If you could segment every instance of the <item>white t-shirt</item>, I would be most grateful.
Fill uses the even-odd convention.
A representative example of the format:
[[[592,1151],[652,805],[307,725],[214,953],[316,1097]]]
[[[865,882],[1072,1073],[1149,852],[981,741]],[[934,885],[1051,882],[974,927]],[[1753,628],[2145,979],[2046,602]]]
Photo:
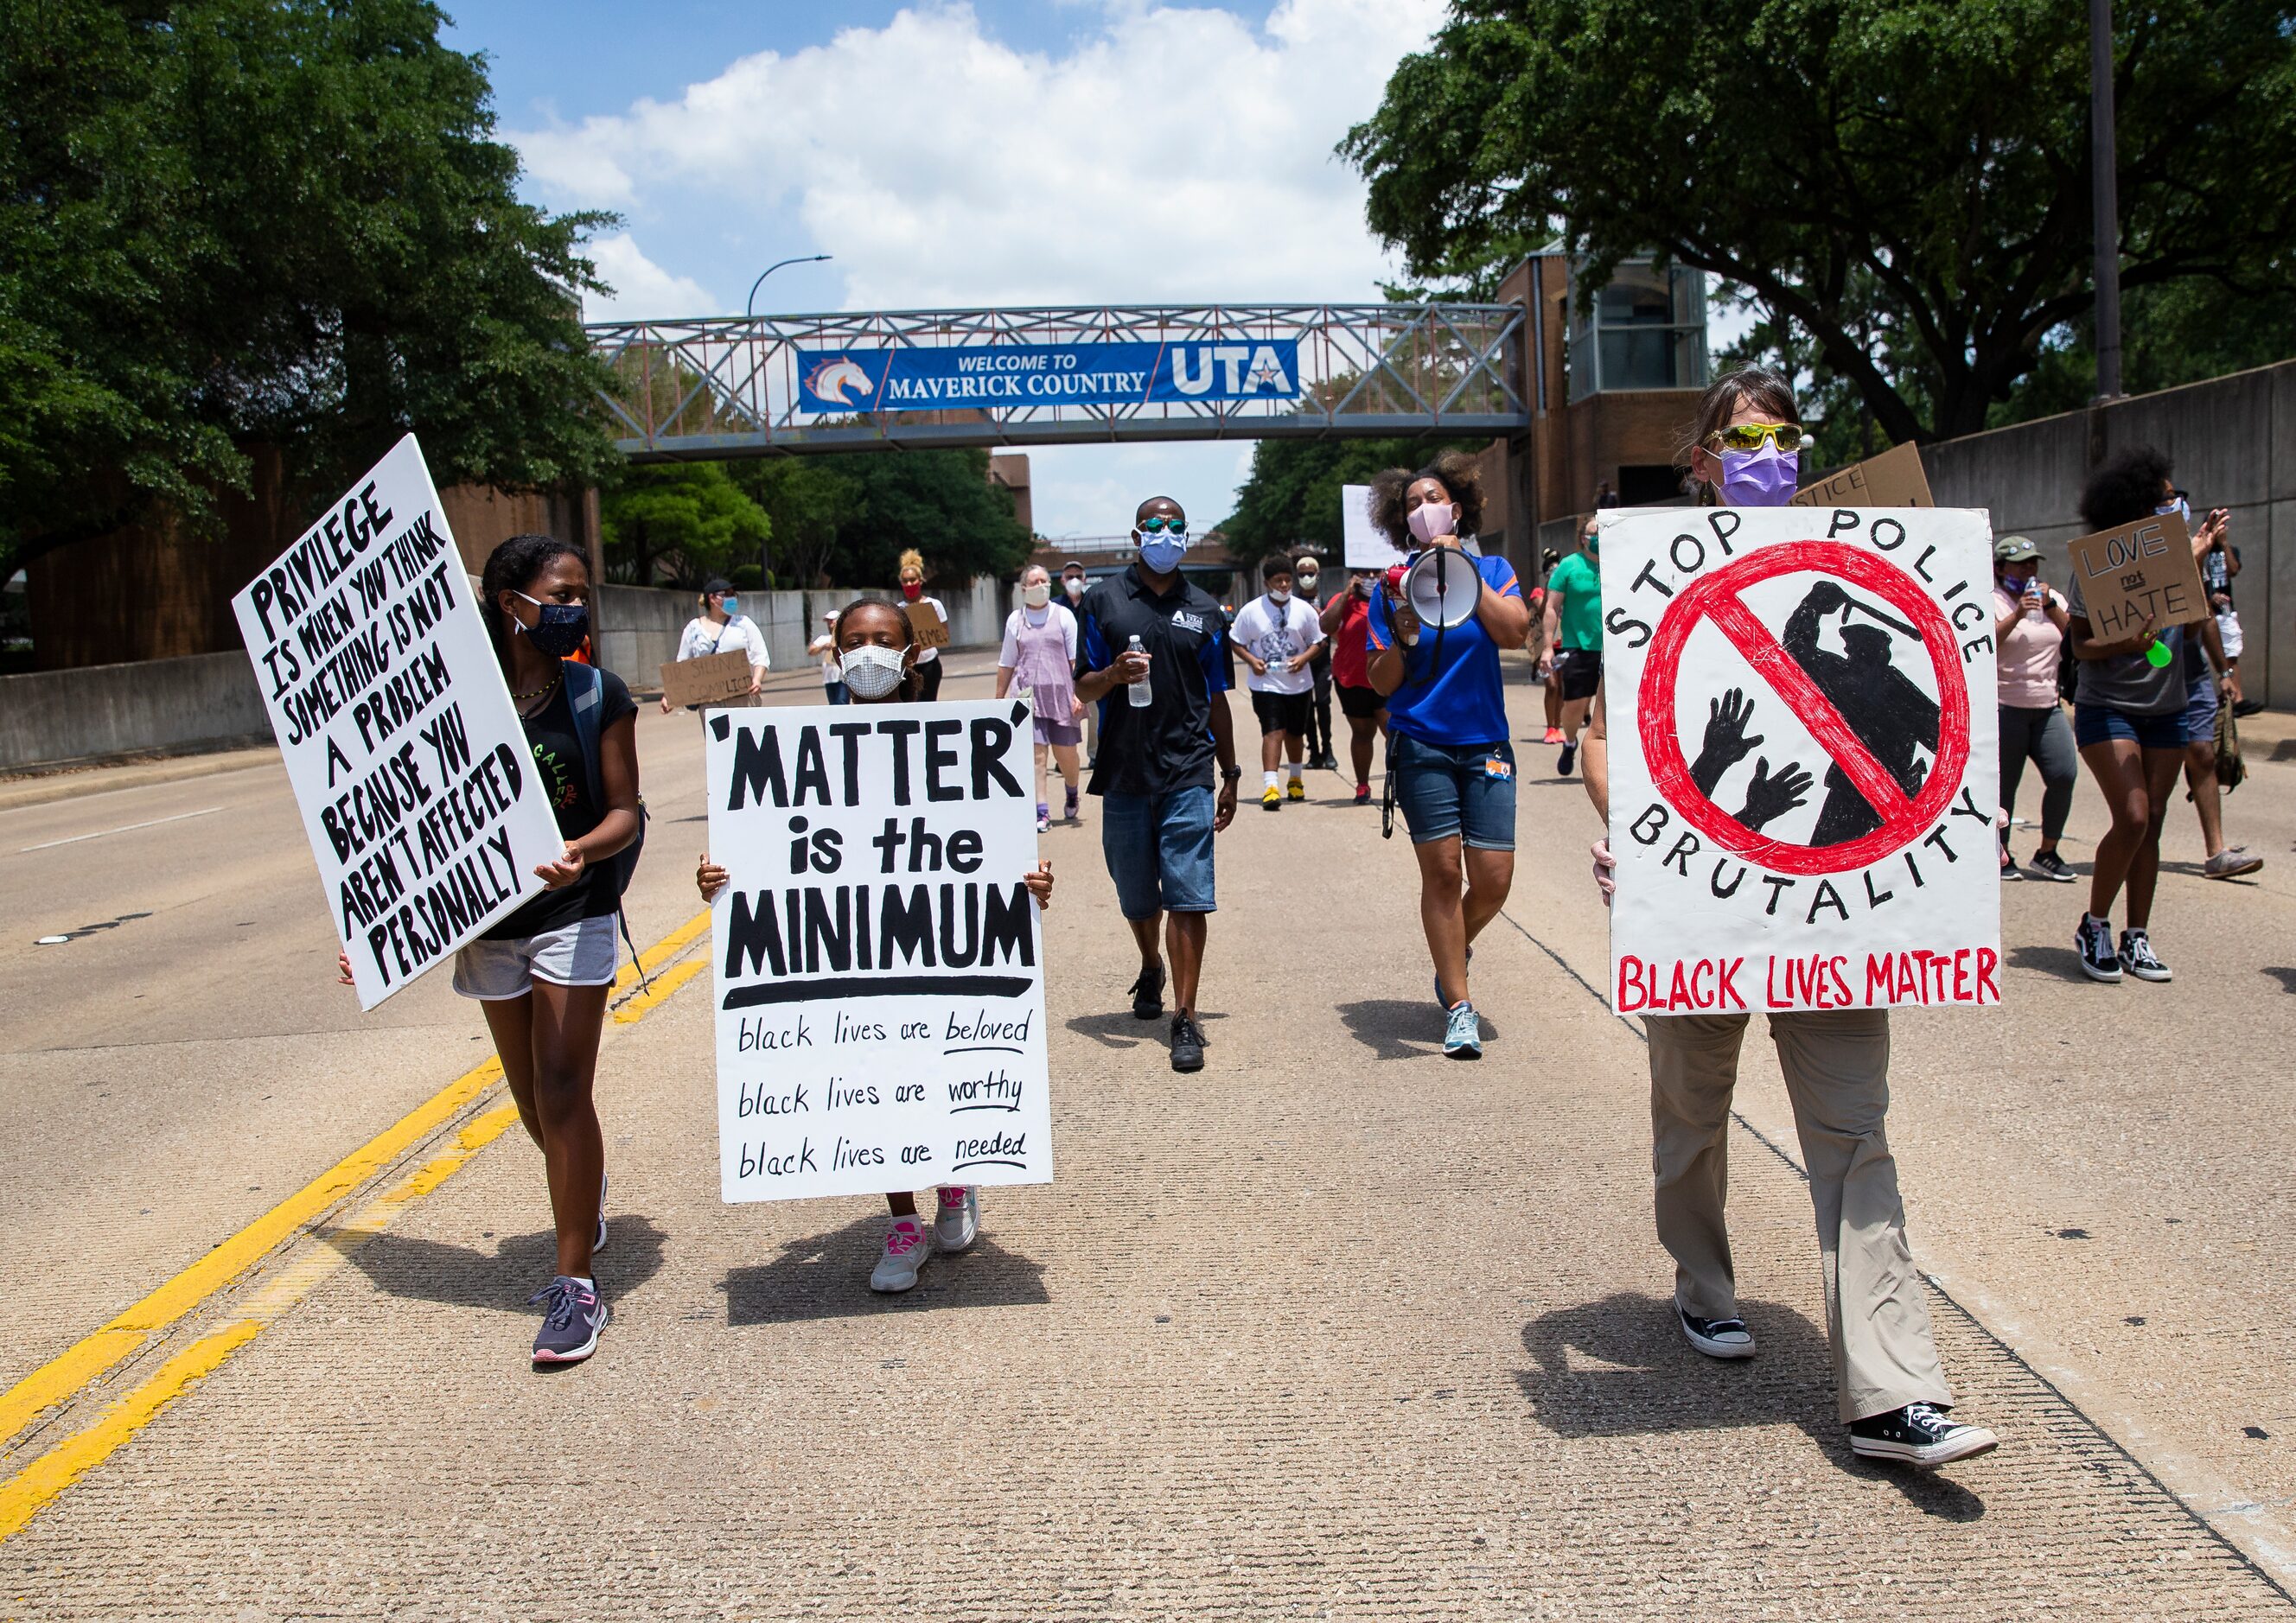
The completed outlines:
[[[1013,669],[1019,663],[1018,637],[1025,614],[1029,627],[1038,627],[1045,626],[1046,615],[1054,617],[1062,631],[1069,662],[1072,668],[1077,659],[1078,642],[1078,627],[1075,617],[1065,605],[1054,602],[1040,611],[1024,607],[1014,610],[1008,617],[1004,631],[998,662],[1001,667]]]
[[[746,652],[752,668],[769,670],[770,663],[762,630],[745,616],[734,615],[722,627],[701,616],[690,620],[683,632],[676,658],[678,662],[739,650]]]
[[[1246,668],[1245,680],[1249,690],[1299,694],[1313,690],[1313,669],[1305,666],[1294,672],[1283,669],[1284,663],[1324,639],[1316,612],[1296,595],[1280,608],[1265,594],[1247,603],[1236,617],[1232,634],[1238,646],[1250,652],[1270,668],[1265,677]]]
[[[947,610],[942,601],[931,595],[922,595],[917,601],[931,607],[939,618],[945,627],[947,624],[948,617]],[[917,653],[916,663],[920,666],[934,662],[939,657],[939,648],[920,647]],[[907,600],[902,599],[902,602],[906,603]]]

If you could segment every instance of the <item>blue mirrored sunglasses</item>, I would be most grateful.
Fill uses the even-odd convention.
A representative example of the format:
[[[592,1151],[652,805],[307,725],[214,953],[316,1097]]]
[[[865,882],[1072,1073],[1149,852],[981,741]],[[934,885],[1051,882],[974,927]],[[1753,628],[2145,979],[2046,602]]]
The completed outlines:
[[[1186,532],[1186,521],[1183,518],[1171,518],[1157,515],[1138,522],[1136,528],[1144,536],[1167,532],[1175,537],[1184,537]]]

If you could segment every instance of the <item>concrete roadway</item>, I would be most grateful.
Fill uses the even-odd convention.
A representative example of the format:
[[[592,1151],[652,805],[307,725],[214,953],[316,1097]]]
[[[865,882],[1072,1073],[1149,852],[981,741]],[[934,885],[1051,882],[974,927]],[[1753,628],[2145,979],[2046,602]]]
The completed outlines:
[[[1406,848],[1319,775],[1310,806],[1243,812],[1226,837],[1205,996],[1211,1063],[1180,1079],[1123,1003],[1132,967],[1087,818],[1043,840],[1063,883],[1048,929],[1061,1184],[984,1197],[985,1242],[895,1301],[864,1288],[882,1217],[865,1202],[718,1205],[706,997],[671,984],[701,968],[707,936],[660,954],[661,989],[626,1002],[601,1062],[617,1228],[600,1270],[618,1318],[592,1365],[537,1378],[523,1359],[548,1248],[537,1158],[477,1081],[266,1229],[266,1217],[486,1059],[480,1021],[436,975],[364,1019],[332,980],[325,905],[275,761],[0,810],[0,1617],[945,1615],[2003,1616],[2103,1607],[2152,1617],[2286,1616],[2296,1570],[2296,1381],[2284,1283],[2296,1271],[2285,1067],[2296,1037],[2296,741],[2259,725],[2231,826],[2269,862],[2254,881],[2202,881],[2194,824],[2178,809],[2153,934],[2177,981],[2091,987],[2070,950],[2083,889],[2030,881],[2005,890],[2005,1008],[1899,1016],[1893,1134],[1947,1359],[1966,1411],[2005,1434],[2000,1453],[1928,1479],[1856,1464],[1833,1421],[1812,1242],[1790,1119],[1767,1044],[1749,1040],[1732,1208],[1758,1360],[1715,1367],[1684,1348],[1664,1315],[1669,1271],[1650,1234],[1643,1044],[1600,1004],[1604,921],[1584,872],[1593,814],[1541,746],[1522,744],[1522,857],[1513,900],[1476,957],[1489,1052],[1480,1067],[1441,1062]],[[690,921],[701,813],[697,725],[646,710],[639,735],[653,825],[631,908],[641,947]],[[2084,785],[2068,854],[2082,860],[2101,819]],[[1518,734],[1535,734],[1538,691],[1513,691]],[[987,691],[974,655],[946,691]]]

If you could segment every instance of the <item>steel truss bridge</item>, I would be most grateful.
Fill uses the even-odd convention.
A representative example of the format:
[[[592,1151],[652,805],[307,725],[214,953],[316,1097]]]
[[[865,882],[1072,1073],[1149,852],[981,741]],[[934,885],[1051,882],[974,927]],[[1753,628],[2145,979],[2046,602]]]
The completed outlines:
[[[585,330],[614,378],[601,398],[625,454],[638,463],[877,449],[1236,439],[1511,435],[1528,431],[1523,306],[1435,302],[1365,305],[1091,307],[776,316],[589,324]],[[1155,345],[1284,341],[1298,341],[1300,394],[1290,399],[1142,401],[1113,406],[1060,403],[830,414],[800,406],[800,351],[1148,342]]]

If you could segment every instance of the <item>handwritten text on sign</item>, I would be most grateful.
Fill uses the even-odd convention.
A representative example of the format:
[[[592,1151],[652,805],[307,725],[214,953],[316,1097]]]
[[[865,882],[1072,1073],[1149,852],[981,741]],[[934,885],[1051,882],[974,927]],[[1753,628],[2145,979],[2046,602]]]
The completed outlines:
[[[365,1010],[374,1006],[543,888],[532,868],[557,856],[563,843],[528,758],[528,746],[419,447],[410,435],[233,600]]]
[[[1021,881],[1036,861],[1030,729],[1026,707],[1007,701],[725,711],[710,715],[707,759],[711,856],[731,876],[713,906],[722,1192],[726,1201],[881,1193],[939,1185],[1050,1182],[1052,1172],[1041,950],[1037,906]]]
[[[1620,865],[1611,922],[1613,1005],[1621,1012],[1672,1013],[1989,1004],[1999,1001],[1998,900],[1993,830],[1998,795],[1988,526],[1984,513],[1955,509],[1630,511],[1603,517],[1606,715],[1611,747],[1611,848]]]

